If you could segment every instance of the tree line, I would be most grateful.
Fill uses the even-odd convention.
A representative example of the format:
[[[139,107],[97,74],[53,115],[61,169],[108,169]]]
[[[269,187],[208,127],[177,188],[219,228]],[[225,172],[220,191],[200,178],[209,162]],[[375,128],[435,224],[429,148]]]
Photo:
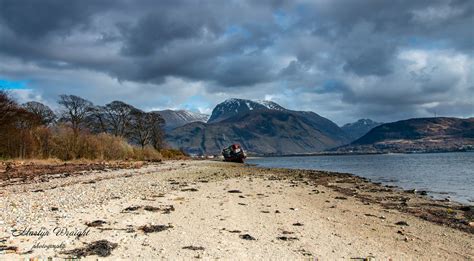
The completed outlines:
[[[125,159],[129,158],[142,159],[152,159],[160,157],[158,152],[164,148],[163,135],[164,119],[157,112],[146,112],[120,101],[113,101],[103,106],[95,105],[86,99],[73,95],[60,95],[58,101],[59,109],[56,113],[46,105],[35,101],[19,104],[4,91],[0,91],[0,158],[56,158],[67,160],[83,158],[96,159]]]

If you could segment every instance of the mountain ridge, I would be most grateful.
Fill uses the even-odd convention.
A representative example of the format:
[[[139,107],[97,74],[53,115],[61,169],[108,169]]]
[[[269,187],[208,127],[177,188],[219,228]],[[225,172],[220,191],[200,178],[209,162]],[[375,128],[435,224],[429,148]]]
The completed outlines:
[[[378,152],[429,152],[454,151],[468,149],[474,146],[474,118],[436,117],[430,118],[415,118],[382,124],[372,129],[366,134],[348,145],[338,148],[338,151],[355,151]]]
[[[278,110],[282,111],[287,110],[278,104],[274,102],[266,100],[250,100],[246,99],[230,98],[216,105],[213,110],[209,118],[208,123],[212,123],[217,122],[243,114],[247,113],[254,110]]]
[[[190,123],[173,130],[166,135],[167,142],[173,146],[186,150],[192,154],[218,154],[223,147],[235,142],[240,143],[244,149],[251,153],[262,155],[276,155],[306,153],[311,153],[346,144],[349,140],[343,131],[333,122],[313,112],[295,111],[289,110],[273,102],[259,102],[241,99],[230,99],[216,105],[208,123]]]
[[[209,115],[190,111],[186,110],[177,110],[165,109],[167,110],[154,111],[162,116],[165,121],[165,130],[171,130],[189,123],[198,121],[199,122],[207,122]]]
[[[216,105],[207,122],[203,120],[188,122],[167,131],[165,138],[167,143],[172,147],[182,149],[191,154],[201,155],[212,154],[220,154],[221,149],[233,143],[240,143],[245,150],[251,154],[260,155],[287,155],[321,153],[328,152],[347,153],[425,152],[450,151],[460,150],[474,146],[474,118],[462,119],[449,117],[427,118],[415,118],[389,123],[380,123],[367,119],[361,119],[353,123],[347,124],[340,127],[330,120],[310,111],[296,111],[287,109],[272,101],[250,100],[232,98]]]
[[[341,129],[348,135],[352,142],[353,141],[354,141],[361,137],[367,133],[372,129],[382,124],[384,124],[383,123],[372,121],[374,120],[368,119],[360,119],[354,122],[345,124],[346,125],[341,126]]]

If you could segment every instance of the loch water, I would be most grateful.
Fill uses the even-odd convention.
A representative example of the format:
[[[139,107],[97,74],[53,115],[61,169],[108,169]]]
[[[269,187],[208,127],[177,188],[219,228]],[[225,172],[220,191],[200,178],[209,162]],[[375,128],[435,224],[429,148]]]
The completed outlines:
[[[427,191],[429,196],[438,199],[448,198],[465,204],[474,205],[474,152],[456,152],[454,153],[435,153],[401,154],[357,155],[305,156],[267,157],[250,158],[245,162],[264,167],[271,167],[321,170],[350,173],[367,178],[374,182],[401,187],[403,189],[415,189],[421,191]]]

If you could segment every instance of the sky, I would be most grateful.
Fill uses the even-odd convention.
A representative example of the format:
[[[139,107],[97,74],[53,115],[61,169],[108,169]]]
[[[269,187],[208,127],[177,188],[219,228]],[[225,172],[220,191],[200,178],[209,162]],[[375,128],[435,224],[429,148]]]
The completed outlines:
[[[364,118],[385,122],[417,117],[447,116],[474,117],[474,0],[390,0],[276,0],[240,1],[122,0],[87,0],[75,1],[53,0],[0,0],[0,86],[13,94],[21,102],[37,100],[54,108],[59,94],[75,94],[102,105],[115,100],[121,100],[144,110],[181,109],[210,113],[215,105],[228,98],[267,99],[293,110],[310,110],[341,124]]]

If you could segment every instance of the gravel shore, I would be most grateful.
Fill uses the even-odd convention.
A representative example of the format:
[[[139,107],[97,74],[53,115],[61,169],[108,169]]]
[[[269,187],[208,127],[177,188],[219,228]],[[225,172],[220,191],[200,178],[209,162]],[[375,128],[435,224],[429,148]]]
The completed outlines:
[[[0,203],[4,211],[0,214],[0,259],[45,258],[51,257],[61,259],[74,256],[95,259],[188,259],[192,258],[215,259],[300,259],[308,258],[337,259],[398,259],[474,260],[473,208],[451,202],[434,201],[424,196],[378,185],[353,175],[327,172],[258,168],[246,165],[211,161],[168,161],[126,169],[97,169],[64,175],[56,173],[20,183],[10,183],[4,178],[1,184]]]

